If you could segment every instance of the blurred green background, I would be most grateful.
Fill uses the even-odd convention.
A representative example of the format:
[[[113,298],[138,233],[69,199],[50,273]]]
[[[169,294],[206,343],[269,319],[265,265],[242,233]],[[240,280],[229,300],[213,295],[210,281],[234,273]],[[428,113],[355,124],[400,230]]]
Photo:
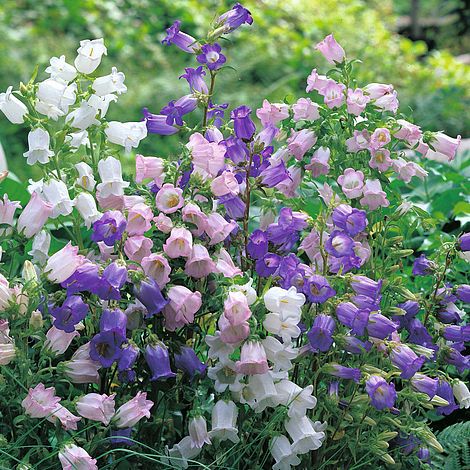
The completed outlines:
[[[290,95],[305,96],[305,80],[313,66],[326,71],[326,62],[312,47],[327,34],[333,32],[350,57],[360,58],[363,62],[359,70],[360,84],[372,81],[393,82],[399,93],[402,112],[408,113],[413,110],[416,121],[425,129],[444,130],[451,135],[470,136],[469,100],[470,86],[470,67],[465,62],[469,44],[468,29],[468,1],[464,0],[348,0],[247,0],[242,3],[254,14],[253,26],[241,28],[223,43],[229,62],[236,70],[227,70],[219,82],[214,101],[220,103],[228,101],[235,105],[245,103],[256,108],[264,97],[274,100],[281,100]],[[183,30],[197,37],[204,36],[212,19],[233,5],[234,1],[188,0],[1,0],[0,5],[0,91],[28,80],[36,63],[40,68],[39,80],[46,78],[44,71],[50,57],[65,54],[68,61],[73,64],[79,40],[89,38],[104,37],[109,52],[97,73],[107,75],[114,64],[125,73],[129,91],[110,110],[107,118],[125,121],[140,120],[142,106],[156,112],[168,101],[188,92],[186,83],[177,79],[185,66],[194,65],[193,58],[175,48],[163,47],[160,42],[166,29],[175,19],[182,19]],[[0,140],[7,156],[9,168],[23,181],[34,174],[22,156],[26,146],[27,131],[0,118]],[[163,155],[176,149],[178,137],[162,138],[152,135],[143,143],[142,150],[146,154]]]

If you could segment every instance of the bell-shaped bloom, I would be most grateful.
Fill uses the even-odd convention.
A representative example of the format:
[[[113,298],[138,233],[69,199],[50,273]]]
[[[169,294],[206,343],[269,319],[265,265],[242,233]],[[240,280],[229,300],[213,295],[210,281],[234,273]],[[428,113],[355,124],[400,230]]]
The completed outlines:
[[[250,25],[253,23],[253,19],[249,10],[243,7],[240,3],[236,3],[231,10],[229,10],[221,15],[219,17],[216,21],[216,26],[222,28],[223,33],[228,33],[232,32],[237,29],[242,25],[246,23]]]
[[[371,375],[367,381],[365,387],[368,394],[370,398],[372,406],[373,406],[378,410],[382,410],[388,408],[392,408],[395,404],[397,396],[393,382],[389,384],[385,379],[379,376],[375,375]]]
[[[456,292],[456,294],[459,299],[460,300],[465,303],[470,303],[470,285],[466,284],[461,284],[463,285],[458,286]]]
[[[353,136],[346,140],[346,147],[348,152],[356,153],[362,150],[369,148],[370,138],[370,133],[365,129],[361,131],[355,130],[354,129]]]
[[[154,315],[160,313],[163,309],[168,303],[168,301],[164,298],[158,285],[153,278],[149,278],[142,281],[134,287],[134,293],[138,300],[146,307],[147,311],[147,319]]]
[[[125,218],[120,211],[107,211],[102,216],[102,217],[93,224],[93,232],[90,238],[97,243],[103,241],[107,246],[112,246],[121,239],[127,225]]]
[[[51,217],[56,218],[60,215],[66,216],[72,212],[73,207],[73,203],[69,195],[67,187],[63,181],[60,181],[52,179],[45,183],[44,184],[42,190],[44,198],[53,206]]]
[[[84,257],[78,254],[78,247],[72,246],[70,241],[66,246],[57,252],[48,259],[44,271],[51,282],[56,283],[62,283],[71,276],[84,261]]]
[[[411,378],[410,382],[413,388],[419,392],[427,394],[431,400],[435,395],[436,395],[439,381],[438,380],[419,373],[417,373]]]
[[[162,135],[172,135],[179,132],[179,128],[172,125],[167,124],[168,119],[168,115],[158,114],[159,115],[150,113],[147,108],[143,108],[142,113],[143,113],[148,133]]]
[[[305,302],[305,295],[297,292],[296,288],[292,287],[287,290],[277,287],[273,287],[268,290],[264,296],[264,303],[266,307],[270,312],[279,313],[285,318],[290,317],[299,318],[301,313],[301,308]]]
[[[145,157],[139,154],[136,157],[136,182],[141,184],[143,180],[151,178],[155,180],[161,178],[164,172],[164,164],[162,159],[157,157]]]
[[[191,93],[199,93],[207,95],[209,91],[206,83],[203,77],[206,75],[205,69],[201,66],[196,68],[185,68],[185,73],[178,78],[182,78],[186,79],[189,85]]]
[[[93,459],[83,448],[79,447],[74,444],[68,444],[60,450],[58,456],[62,466],[62,470],[73,470],[77,469],[88,470],[98,470],[98,466],[96,464],[96,459]]]
[[[211,190],[215,197],[220,197],[225,196],[229,194],[232,195],[237,195],[240,191],[238,182],[233,172],[228,171],[224,171],[221,175],[215,178],[211,183]]]
[[[166,30],[167,33],[166,37],[162,40],[162,44],[169,45],[173,44],[183,51],[190,53],[194,53],[199,46],[196,39],[189,35],[181,31],[180,32],[181,21],[177,20]]]
[[[369,335],[375,338],[384,339],[388,337],[392,333],[397,330],[397,324],[383,315],[378,313],[372,313],[369,317],[369,321],[367,327],[367,331]]]
[[[10,201],[7,194],[3,194],[3,199],[0,199],[0,225],[6,225],[12,227],[14,223],[14,217],[15,211],[21,207],[19,201]],[[10,228],[2,228],[0,231],[0,236],[4,236],[10,234],[13,230]]]
[[[150,410],[154,404],[151,400],[147,400],[147,396],[146,392],[138,392],[135,397],[124,404],[118,409],[113,419],[113,423],[118,429],[127,428],[135,426],[143,417],[150,418]]]
[[[82,419],[74,415],[67,409],[59,404],[58,409],[46,418],[50,423],[56,424],[59,420],[63,429],[67,431],[73,430],[77,430],[77,423]]]
[[[262,108],[257,109],[256,114],[264,128],[269,125],[275,125],[279,122],[289,117],[289,108],[287,104],[281,103],[275,103],[273,104],[264,98]]]
[[[75,207],[78,211],[83,219],[85,226],[89,229],[94,222],[101,218],[102,214],[98,210],[96,206],[96,202],[93,196],[89,193],[82,192],[74,199],[73,203]]]
[[[78,173],[78,177],[76,183],[88,191],[93,191],[96,184],[96,181],[92,169],[89,165],[84,162],[80,162],[75,165],[75,167]]]
[[[104,40],[100,38],[101,39],[87,40],[80,41],[80,46],[77,50],[78,54],[74,62],[76,69],[83,74],[90,74],[97,69],[101,62],[103,55],[107,55],[107,49],[104,44]]]
[[[329,350],[333,343],[333,334],[336,326],[333,318],[327,315],[319,314],[315,319],[312,327],[307,334],[310,344],[314,349],[323,352],[325,352]]]
[[[210,142],[200,133],[192,134],[186,147],[191,151],[192,161],[195,173],[201,175],[202,178],[206,179],[209,177],[216,177],[225,164],[225,160],[224,156],[226,151],[225,147],[222,143]]]
[[[305,165],[305,169],[311,171],[313,177],[317,177],[321,175],[325,175],[328,174],[330,167],[329,163],[330,155],[330,149],[323,147],[319,147],[313,154],[309,164]]]
[[[237,276],[241,276],[243,273],[240,268],[236,266],[229,252],[223,248],[221,248],[218,254],[216,263],[215,272],[223,274],[227,278],[232,278]]]
[[[322,443],[326,436],[324,432],[315,430],[314,423],[306,416],[299,418],[291,418],[285,421],[284,425],[287,432],[293,441],[292,446],[292,452],[298,454],[304,454],[317,449],[321,447]]]
[[[461,409],[465,408],[466,409],[470,408],[470,392],[466,384],[460,380],[453,381],[452,389],[455,397],[460,406]]]
[[[5,93],[0,93],[0,109],[11,123],[16,124],[21,124],[24,122],[24,118],[28,112],[26,105],[15,96],[14,96],[12,91],[13,87],[9,86]]]
[[[394,169],[398,169],[397,168],[393,161],[390,157],[390,150],[382,148],[380,149],[371,149],[371,158],[369,161],[369,166],[374,169],[376,169],[381,172],[384,172],[393,165],[394,165]]]
[[[282,380],[275,384],[277,393],[276,402],[289,408],[288,415],[291,418],[301,418],[306,415],[307,410],[315,408],[318,400],[312,394],[314,386],[310,385],[303,389],[289,380]]]
[[[158,216],[154,217],[153,220],[157,229],[163,233],[167,234],[170,233],[173,228],[173,223],[170,217],[169,217],[163,213],[159,213]]]
[[[141,263],[142,259],[150,255],[151,253],[151,249],[153,245],[153,241],[149,238],[140,235],[138,236],[132,236],[127,239],[124,245],[124,251],[129,259],[138,263]]]
[[[197,57],[197,61],[202,64],[205,64],[209,70],[216,70],[222,67],[226,61],[226,57],[221,52],[221,46],[217,43],[212,44],[204,44],[201,48],[201,53]]]
[[[64,363],[64,373],[71,382],[79,384],[82,383],[88,384],[89,383],[99,383],[100,378],[98,370],[102,367],[99,362],[95,361],[90,358],[90,343],[88,342],[77,349],[70,360]]]
[[[286,436],[282,435],[277,435],[272,438],[269,445],[270,452],[276,463],[272,466],[273,470],[281,470],[293,467],[298,465],[302,462],[295,452],[293,452],[291,444],[289,440]]]
[[[153,381],[161,380],[174,377],[177,375],[171,370],[168,350],[163,343],[158,342],[160,343],[148,345],[145,350],[145,359],[151,371],[152,375],[150,380]]]
[[[292,131],[291,135],[288,140],[288,148],[290,152],[294,155],[297,160],[301,160],[305,153],[313,147],[317,141],[317,137],[313,131],[308,129],[304,129],[299,131]]]
[[[197,416],[190,419],[188,427],[189,433],[191,440],[191,447],[202,448],[204,444],[212,444],[207,430],[207,424],[205,419],[201,416]]]
[[[191,347],[183,346],[180,351],[175,353],[174,358],[176,368],[182,371],[189,376],[190,380],[192,380],[198,375],[203,376],[206,372],[207,366],[200,361],[195,352]]]
[[[263,231],[258,229],[253,231],[249,237],[249,240],[247,246],[247,252],[250,257],[254,259],[258,259],[262,258],[267,254],[268,250],[268,239],[266,234],[267,233]]]
[[[120,358],[122,350],[121,348],[126,339],[125,335],[117,328],[115,329],[106,330],[97,334],[91,339],[90,346],[90,358],[95,361],[99,362],[103,367],[108,368],[116,361]]]
[[[326,373],[343,379],[352,380],[357,383],[358,383],[361,377],[361,373],[360,369],[356,368],[351,368],[347,367],[334,363],[330,363],[323,366],[322,370]]]
[[[185,273],[190,276],[194,278],[199,279],[205,277],[211,273],[215,271],[216,266],[214,262],[211,258],[206,248],[201,244],[194,244],[190,255],[186,262],[185,267]]]
[[[407,121],[402,119],[398,119],[396,123],[400,126],[399,130],[394,132],[395,137],[406,142],[411,146],[414,146],[422,137],[422,132],[420,127]]]
[[[210,213],[207,218],[207,223],[205,231],[210,239],[209,245],[213,245],[219,243],[223,241],[230,235],[237,225],[238,224],[234,221],[227,222],[223,216],[216,212]]]
[[[53,326],[46,332],[46,340],[44,344],[44,349],[49,351],[56,355],[60,355],[64,353],[68,348],[75,337],[79,336],[79,334],[76,330],[70,333],[67,333]]]
[[[214,406],[212,410],[212,428],[209,434],[210,438],[218,440],[219,442],[229,440],[236,445],[239,441],[237,425],[238,409],[234,402],[232,401],[219,400]]]
[[[63,302],[61,306],[50,307],[49,312],[54,318],[54,325],[55,327],[68,333],[71,333],[75,331],[75,326],[86,317],[89,311],[88,305],[84,303],[80,296],[76,295],[72,295]]]
[[[175,324],[175,326],[182,326],[193,322],[195,314],[198,312],[202,304],[201,293],[197,291],[193,292],[184,286],[172,286],[168,291],[169,304],[165,306],[164,314],[168,324]]]
[[[77,72],[75,68],[71,65],[67,63],[65,59],[65,55],[58,57],[52,57],[49,62],[51,64],[46,68],[45,72],[51,75],[51,78],[64,80],[65,82],[69,82],[75,79]]]
[[[332,219],[335,226],[345,231],[349,235],[354,237],[365,229],[368,223],[365,211],[353,208],[346,204],[341,204],[335,208],[332,215]]]
[[[335,39],[331,33],[315,46],[315,49],[319,50],[330,64],[340,63],[344,61],[345,55],[345,51]]]
[[[114,400],[115,394],[109,396],[105,394],[90,393],[83,396],[76,402],[76,408],[79,415],[90,420],[101,422],[107,426],[110,422],[115,413],[115,404]]]
[[[123,196],[125,188],[129,186],[128,182],[123,181],[122,176],[122,169],[120,161],[113,157],[108,157],[98,162],[98,170],[101,181],[97,186],[97,191],[99,191],[101,198],[105,199],[110,196]]]
[[[346,86],[340,83],[337,83],[333,80],[329,80],[324,89],[320,92],[324,97],[324,103],[331,109],[342,106],[345,100],[345,94]]]
[[[196,236],[200,236],[204,232],[207,225],[207,215],[201,211],[198,205],[191,202],[185,205],[182,210],[182,220],[189,223],[194,225],[196,227],[191,229],[192,233]]]
[[[34,387],[29,389],[28,394],[22,402],[22,406],[25,411],[25,414],[33,418],[44,418],[50,415],[58,409],[61,398],[55,395],[56,391],[54,387],[46,388],[43,383],[40,383]]]
[[[299,98],[292,108],[294,115],[293,117],[295,122],[302,120],[313,121],[319,119],[320,117],[318,104],[312,102],[310,98]]]
[[[222,342],[231,345],[239,343],[244,340],[247,339],[250,333],[250,329],[249,325],[246,321],[236,325],[231,324],[224,315],[220,315],[218,322],[218,326],[220,331],[220,338]]]
[[[240,355],[240,360],[236,364],[236,368],[238,373],[246,375],[265,374],[269,369],[265,350],[261,343],[256,341],[248,341],[243,344]]]
[[[314,274],[308,278],[304,286],[304,291],[306,295],[310,302],[315,303],[324,303],[330,298],[336,295],[336,291],[332,288],[326,278],[322,277],[324,276]]]
[[[109,142],[123,146],[127,152],[130,152],[132,148],[137,148],[139,145],[141,140],[147,136],[147,127],[145,121],[135,122],[127,122],[123,123],[116,121],[110,121],[105,130],[105,134]]]
[[[170,281],[169,275],[171,272],[171,268],[167,260],[162,254],[152,253],[148,256],[143,258],[141,262],[142,269],[146,275],[154,279],[158,285],[161,289]]]
[[[370,101],[370,97],[364,94],[363,90],[359,88],[354,90],[352,89],[348,89],[346,101],[348,113],[358,116],[363,112],[366,107],[367,103]]]
[[[419,371],[426,360],[427,359],[423,356],[418,357],[409,347],[403,344],[400,344],[392,349],[390,356],[392,364],[397,367],[402,371],[400,376],[405,379],[410,379]]]
[[[367,206],[369,210],[373,211],[380,207],[387,207],[391,204],[387,199],[387,195],[382,189],[380,181],[376,179],[371,180],[367,179],[362,190],[363,196],[360,200],[360,204],[363,206]]]
[[[112,67],[111,74],[104,76],[96,78],[93,83],[92,87],[97,96],[104,96],[109,94],[116,93],[119,95],[127,92],[127,88],[124,83],[125,77],[124,73],[118,72],[116,67]]]
[[[193,244],[193,238],[191,232],[187,229],[183,227],[176,227],[172,229],[169,237],[163,246],[163,250],[168,257],[171,258],[185,257],[186,258],[190,256],[192,250]]]
[[[448,159],[448,161],[452,161],[455,157],[456,153],[461,141],[461,137],[460,135],[456,138],[452,138],[440,132],[438,132],[433,135],[430,145],[432,145],[436,152],[445,155]]]
[[[170,214],[175,212],[183,206],[184,202],[182,195],[182,189],[174,187],[171,183],[165,183],[158,192],[155,200],[157,209],[162,212],[166,214]]]
[[[66,122],[69,123],[73,127],[82,131],[87,130],[90,126],[99,124],[99,122],[96,118],[97,112],[98,114],[98,109],[89,102],[85,101],[82,101],[79,107],[70,112],[66,117]]]
[[[390,142],[391,138],[390,131],[386,128],[376,128],[370,137],[370,143],[369,141],[370,148],[376,150],[386,145]]]
[[[224,302],[224,315],[231,325],[239,325],[247,321],[251,316],[251,311],[248,305],[247,297],[241,292],[235,291],[228,292],[228,296]]]
[[[234,126],[235,135],[240,139],[251,140],[256,130],[256,127],[250,116],[251,112],[250,108],[244,105],[242,105],[232,110],[231,115],[231,119],[233,120]]]
[[[357,171],[352,168],[347,168],[342,175],[338,177],[338,183],[341,187],[343,192],[349,199],[353,199],[361,196],[363,192],[364,182],[364,175],[362,171]]]
[[[38,162],[43,164],[48,163],[50,159],[54,154],[54,152],[50,150],[50,137],[48,132],[41,128],[37,128],[29,132],[28,136],[28,140],[29,150],[23,154],[26,159],[27,157],[27,164],[32,165]]]
[[[311,73],[307,78],[307,83],[306,92],[308,93],[314,90],[322,94],[325,88],[331,80],[327,76],[318,74],[317,69],[312,69]]]
[[[127,222],[127,226],[126,230],[129,235],[142,235],[146,232],[151,228],[151,222],[153,219],[153,213],[150,207],[143,203],[138,203],[131,208],[128,213]]]

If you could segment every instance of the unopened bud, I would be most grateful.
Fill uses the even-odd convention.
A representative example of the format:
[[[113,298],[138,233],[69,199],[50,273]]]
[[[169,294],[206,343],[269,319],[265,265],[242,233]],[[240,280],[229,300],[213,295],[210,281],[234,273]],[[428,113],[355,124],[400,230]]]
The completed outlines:
[[[394,431],[387,431],[380,433],[377,437],[382,440],[387,441],[389,441],[395,438],[398,434],[398,432]]]
[[[418,300],[416,297],[411,291],[406,288],[402,286],[397,286],[396,289],[398,293],[399,293],[408,300],[416,301]]]
[[[36,310],[31,313],[30,321],[29,319],[29,325],[31,329],[37,330],[41,329],[43,325],[43,318],[41,312],[37,310]]]
[[[375,443],[375,445],[380,449],[387,449],[389,448],[389,444],[385,441],[380,440]]]
[[[430,401],[430,403],[436,406],[448,406],[449,404],[449,402],[443,398],[437,395],[435,395]]]
[[[33,264],[28,260],[27,259],[24,263],[22,271],[22,275],[23,279],[27,282],[37,282],[38,280],[37,273]]]
[[[379,456],[383,461],[391,465],[395,465],[395,461],[394,460],[388,453],[384,453]]]
[[[414,250],[410,249],[404,249],[402,250],[392,250],[392,254],[393,254],[400,257],[408,257],[414,253]]]

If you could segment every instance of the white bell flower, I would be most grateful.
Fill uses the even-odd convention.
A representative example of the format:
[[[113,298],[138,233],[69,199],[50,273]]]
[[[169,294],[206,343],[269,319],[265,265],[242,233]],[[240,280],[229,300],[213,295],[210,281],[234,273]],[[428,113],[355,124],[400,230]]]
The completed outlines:
[[[90,193],[82,192],[74,199],[74,204],[84,221],[87,228],[89,229],[94,222],[99,219],[102,215],[97,209],[96,203],[94,197]]]
[[[0,93],[0,109],[11,123],[16,124],[23,124],[25,115],[28,113],[28,109],[24,103],[20,101],[17,97],[13,95],[12,91],[13,87],[9,86],[5,93]]]
[[[120,197],[124,195],[124,188],[128,187],[130,183],[122,180],[122,170],[120,161],[113,157],[109,157],[98,162],[98,171],[102,182],[97,185],[97,190],[99,191],[102,198],[106,198],[112,195]]]
[[[135,122],[129,122],[123,123],[116,121],[111,121],[105,131],[106,136],[110,142],[123,146],[127,152],[130,152],[131,148],[137,148],[139,145],[141,140],[147,136],[147,129],[145,121]]]
[[[264,302],[266,307],[270,312],[282,314],[284,318],[291,317],[300,318],[301,307],[305,304],[305,296],[301,293],[297,293],[296,287],[291,287],[288,291],[279,287],[273,287],[268,290],[264,296]]]
[[[231,345],[224,342],[220,339],[220,331],[216,329],[214,335],[205,335],[205,343],[209,346],[208,357],[211,359],[217,359],[223,363],[230,363],[229,356],[235,349],[236,345]]]
[[[28,253],[33,259],[35,261],[41,265],[45,264],[48,258],[48,254],[50,246],[51,240],[50,233],[44,230],[42,230],[34,236],[32,246],[32,250]]]
[[[224,392],[227,388],[234,393],[240,393],[244,386],[240,381],[244,378],[242,374],[237,373],[235,363],[232,361],[228,360],[225,362],[218,362],[213,367],[209,367],[207,373],[209,378],[214,381],[214,387],[217,392],[220,393]]]
[[[230,287],[230,290],[239,291],[241,292],[247,297],[248,305],[252,305],[257,299],[257,295],[256,290],[252,287],[253,279],[249,278],[251,279],[245,284],[241,285],[237,285],[235,284]]]
[[[460,405],[460,408],[464,408],[466,409],[470,408],[470,392],[467,386],[464,382],[458,380],[453,383],[453,392],[456,399]]]
[[[72,212],[73,207],[73,203],[70,197],[68,192],[67,187],[64,182],[52,179],[44,183],[42,190],[43,195],[47,202],[49,202],[53,207],[52,211],[51,218],[56,218],[60,215],[66,216]]]
[[[112,67],[112,72],[108,75],[96,78],[92,86],[93,89],[98,96],[102,96],[113,93],[117,93],[119,95],[127,92],[127,88],[124,83],[125,77],[124,73],[118,71],[116,67]]]
[[[207,424],[205,418],[201,416],[197,416],[190,419],[188,427],[189,433],[191,440],[191,447],[202,448],[206,444],[212,444],[207,430]]]
[[[99,113],[101,118],[105,117],[108,111],[110,104],[117,101],[117,96],[113,94],[108,94],[103,96],[99,96],[93,93],[88,100],[88,104],[94,107]]]
[[[192,442],[190,437],[186,436],[178,443],[174,445],[171,449],[167,449],[168,457],[162,457],[162,461],[171,468],[188,469],[188,460],[194,459],[198,456],[202,449],[190,446]]]
[[[262,340],[262,344],[265,350],[267,358],[273,365],[273,372],[286,371],[292,369],[292,362],[298,355],[299,351],[291,346],[290,343],[285,344],[282,343],[272,336],[268,336]]]
[[[291,418],[285,421],[284,425],[286,430],[293,441],[292,447],[293,453],[304,454],[317,449],[320,448],[325,437],[325,433],[315,431],[312,421],[306,416],[299,418]]]
[[[29,150],[22,155],[27,158],[27,162],[30,166],[38,162],[44,164],[49,163],[50,157],[54,155],[54,152],[50,150],[50,137],[49,133],[45,130],[41,128],[37,128],[29,132],[28,136],[28,140]]]
[[[58,107],[52,104],[44,102],[40,100],[38,100],[35,105],[35,110],[41,114],[42,114],[55,121],[56,121],[61,117],[65,115],[65,113]]]
[[[50,66],[46,68],[45,72],[51,75],[51,78],[56,79],[61,79],[67,82],[74,80],[77,74],[75,67],[67,63],[65,59],[65,55],[59,57],[52,57],[50,60]]]
[[[276,462],[272,467],[273,470],[290,470],[292,466],[298,466],[301,462],[300,458],[296,454],[292,452],[291,444],[288,438],[284,435],[280,435],[272,438],[269,446],[271,454]]]
[[[84,131],[81,131],[69,134],[65,137],[65,142],[67,142],[74,150],[71,151],[76,151],[80,146],[85,145],[85,146],[90,145],[88,134],[87,130],[82,130]]]
[[[97,109],[89,104],[87,101],[82,101],[79,108],[76,109],[69,113],[66,118],[66,122],[71,122],[71,126],[78,129],[82,131],[85,130],[92,125],[98,125],[99,121],[96,119]]]
[[[220,441],[229,440],[235,444],[239,442],[238,431],[236,424],[237,423],[238,409],[233,401],[229,401],[219,400],[214,406],[212,412],[212,428],[209,433],[210,439],[214,438]]]
[[[74,62],[76,69],[80,72],[86,74],[90,74],[95,71],[101,62],[103,55],[107,55],[107,49],[102,38],[98,39],[90,40],[84,40],[80,42],[80,46],[77,50],[78,54]]]
[[[293,338],[298,338],[301,332],[300,328],[297,326],[301,318],[295,317],[287,317],[284,321],[281,314],[277,313],[270,313],[266,315],[263,324],[264,328],[270,333],[281,337],[284,342],[290,343]]]
[[[78,172],[78,177],[75,182],[80,186],[89,191],[93,191],[96,184],[96,180],[95,180],[92,168],[85,162],[81,162],[75,165]]]
[[[289,418],[301,418],[306,415],[307,409],[314,409],[317,403],[317,399],[312,395],[313,391],[313,385],[310,385],[303,389],[296,384],[289,380],[283,380],[275,384],[276,389],[278,393],[276,399],[278,404],[281,404],[289,407],[288,414]]]
[[[254,403],[247,402],[254,410],[256,413],[260,413],[268,407],[273,407],[275,406],[277,390],[274,384],[272,373],[268,372],[264,374],[258,374],[250,376],[248,382],[248,387],[254,399]],[[243,394],[246,393],[244,389]]]

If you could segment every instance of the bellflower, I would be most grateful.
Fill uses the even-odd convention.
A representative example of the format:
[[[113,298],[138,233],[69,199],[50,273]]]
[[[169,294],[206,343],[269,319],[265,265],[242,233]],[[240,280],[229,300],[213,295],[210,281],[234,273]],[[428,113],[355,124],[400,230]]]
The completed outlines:
[[[388,384],[384,378],[375,375],[371,375],[367,381],[365,387],[371,401],[371,404],[378,410],[382,410],[386,408],[391,408],[394,406],[397,396],[395,389],[395,387],[393,383]]]
[[[347,168],[344,172],[338,179],[338,184],[340,185],[343,192],[349,199],[357,198],[361,196],[363,192],[364,182],[364,175],[362,171],[356,171],[351,168]]]
[[[256,261],[255,268],[259,276],[264,277],[268,277],[274,274],[278,267],[281,260],[280,256],[274,253],[270,253],[268,252],[261,258]]]
[[[411,379],[410,382],[413,388],[420,392],[428,395],[431,400],[436,394],[439,382],[438,379],[434,379],[420,373],[416,373]]]
[[[68,333],[71,333],[75,331],[75,326],[87,316],[89,310],[88,305],[84,303],[80,296],[76,295],[72,295],[65,300],[61,306],[55,306],[51,308],[49,312],[54,318],[54,325],[55,327]]]
[[[327,84],[321,92],[324,97],[324,103],[331,109],[342,106],[345,100],[345,93],[344,95],[346,89],[345,85],[338,83],[334,82],[333,80],[329,80]]]
[[[194,53],[198,47],[197,40],[189,35],[181,31],[180,30],[181,21],[177,20],[166,30],[167,34],[165,38],[162,40],[162,44],[169,45],[173,44],[183,51],[190,53]]]
[[[181,370],[189,376],[190,380],[193,380],[195,376],[199,375],[203,376],[207,370],[207,366],[202,363],[197,356],[193,348],[187,347],[182,347],[179,353],[175,353],[175,367],[180,370]]]
[[[27,157],[27,162],[30,166],[38,162],[44,164],[48,163],[50,159],[54,154],[54,152],[50,150],[50,137],[48,132],[41,128],[37,128],[29,132],[28,137],[29,150],[23,154],[26,159]]]
[[[301,160],[306,153],[314,146],[317,140],[317,136],[315,135],[314,131],[305,129],[298,131],[292,131],[291,135],[288,139],[288,148],[290,152],[294,155],[297,160]]]
[[[209,91],[206,83],[203,77],[207,74],[201,65],[200,67],[196,68],[185,68],[185,74],[182,74],[179,78],[183,78],[187,80],[189,85],[191,93],[199,93],[207,95]]]
[[[309,332],[306,334],[313,349],[325,352],[329,350],[333,343],[333,335],[335,328],[335,322],[333,318],[327,315],[322,314],[315,317],[313,325]]]
[[[304,292],[311,303],[316,303],[321,304],[325,302],[330,298],[336,295],[336,291],[332,288],[326,278],[320,275],[314,274],[308,278],[305,284],[304,288]]]
[[[324,372],[329,374],[343,379],[347,379],[352,380],[357,383],[361,377],[361,371],[356,368],[351,368],[339,365],[340,364],[331,363],[323,367]]]
[[[419,257],[414,260],[413,265],[412,274],[415,276],[422,276],[432,274],[436,266],[433,262],[428,259],[423,253]]]
[[[147,278],[134,287],[134,293],[136,297],[147,309],[147,313],[146,317],[149,318],[161,312],[166,305],[170,302],[164,298],[158,285],[153,278]]]
[[[318,104],[312,102],[310,98],[300,98],[293,106],[292,104],[292,109],[294,114],[293,118],[295,122],[302,120],[313,121],[319,119],[320,117]]]
[[[337,43],[333,35],[334,34],[330,34],[315,46],[315,49],[319,50],[330,64],[340,63],[344,61],[345,55],[344,49]]]
[[[247,140],[251,140],[256,130],[255,124],[253,122],[250,117],[251,111],[249,107],[242,105],[232,110],[231,114],[231,118],[233,121],[235,134],[237,138]]]
[[[350,206],[345,204],[341,204],[335,208],[332,215],[332,219],[335,226],[345,231],[349,235],[353,237],[365,230],[367,223],[366,211],[353,208]]]
[[[174,377],[177,375],[171,371],[168,351],[163,343],[148,344],[145,351],[145,358],[148,365],[150,369],[152,374],[151,381],[155,381]]]
[[[311,171],[313,177],[317,177],[321,175],[327,175],[330,169],[329,161],[330,157],[330,150],[325,147],[319,147],[313,154],[309,164],[305,165],[305,169]]]
[[[172,135],[180,131],[178,128],[172,125],[167,124],[168,116],[163,114],[153,114],[149,112],[147,108],[143,108],[142,113],[143,113],[148,133],[152,134],[167,135]]]
[[[198,62],[207,66],[209,70],[216,70],[222,67],[226,61],[226,57],[221,53],[221,46],[217,43],[212,44],[207,44],[203,45],[201,49],[202,53],[197,56],[197,60]]]
[[[126,228],[127,223],[125,218],[120,211],[109,211],[104,213],[100,219],[93,224],[93,232],[91,236],[91,239],[96,242],[102,241],[109,246],[113,246],[115,242],[120,240]]]
[[[405,379],[410,379],[420,370],[426,359],[423,355],[419,357],[407,346],[405,345],[398,345],[392,349],[390,354],[391,360],[393,365],[402,370],[401,377]]]
[[[121,406],[117,411],[113,419],[115,426],[119,428],[129,428],[134,426],[144,417],[150,418],[150,410],[154,404],[151,400],[147,400],[147,393],[139,391],[136,396]]]
[[[0,93],[0,109],[11,123],[16,124],[22,124],[24,121],[24,119],[28,112],[27,106],[15,96],[14,96],[12,91],[13,87],[9,86],[5,93]]]
[[[268,239],[266,233],[263,231],[258,229],[253,231],[249,238],[249,241],[247,245],[247,252],[250,257],[257,260],[264,257],[268,251]]]
[[[251,25],[253,21],[250,11],[243,7],[240,3],[236,3],[232,9],[226,12],[219,17],[216,21],[216,25],[223,28],[224,33],[228,33],[232,32],[238,28],[245,23]]]

